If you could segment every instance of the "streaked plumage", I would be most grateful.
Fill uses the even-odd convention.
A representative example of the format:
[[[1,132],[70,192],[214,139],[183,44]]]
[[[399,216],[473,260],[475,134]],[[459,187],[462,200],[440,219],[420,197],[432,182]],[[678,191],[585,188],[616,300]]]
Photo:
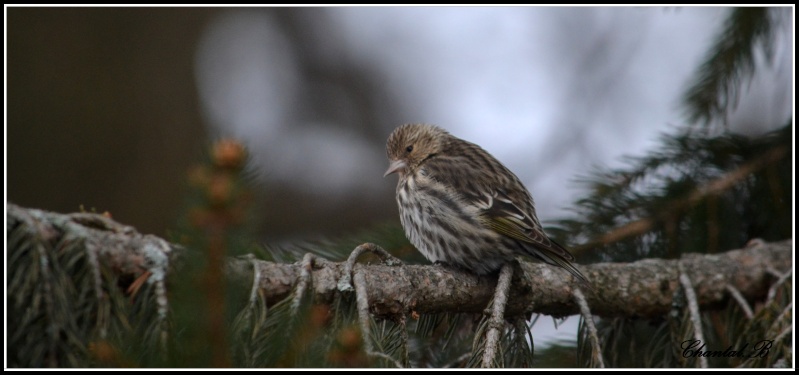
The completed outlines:
[[[590,285],[585,277],[572,264],[574,257],[560,245],[548,238],[538,220],[531,195],[515,175],[487,152],[475,144],[462,140],[435,126],[420,124],[407,124],[396,128],[387,140],[387,154],[391,164],[385,175],[397,172],[399,177],[396,193],[402,225],[410,241],[428,260],[458,266],[479,274],[495,272],[518,255],[526,255],[563,268],[582,281]]]

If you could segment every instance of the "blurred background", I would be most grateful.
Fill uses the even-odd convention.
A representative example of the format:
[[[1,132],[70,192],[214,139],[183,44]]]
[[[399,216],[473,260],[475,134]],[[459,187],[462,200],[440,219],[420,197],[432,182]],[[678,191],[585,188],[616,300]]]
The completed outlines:
[[[463,138],[480,144],[518,174],[532,192],[543,222],[564,216],[570,203],[581,195],[576,179],[598,166],[618,166],[622,155],[640,155],[655,143],[657,134],[683,125],[678,100],[729,8],[509,7],[151,8],[22,8],[7,8],[7,200],[21,205],[63,212],[94,208],[144,232],[162,235],[172,226],[183,202],[186,171],[210,140],[223,136],[241,138],[252,151],[252,169],[261,188],[262,231],[266,242],[343,234],[378,222],[398,221],[394,194],[396,177],[381,178],[387,164],[383,145],[392,128],[407,122],[434,123]],[[774,65],[760,70],[729,122],[735,131],[758,133],[783,122],[791,113],[792,45],[791,22],[785,22]]]
[[[185,203],[187,173],[213,139],[235,137],[250,147],[252,175],[258,187],[259,230],[265,243],[333,238],[385,223],[399,223],[394,195],[396,176],[381,178],[387,166],[384,147],[386,138],[397,125],[410,122],[434,123],[462,138],[478,143],[513,170],[533,193],[542,222],[568,217],[568,207],[584,192],[576,180],[599,167],[623,166],[623,156],[641,155],[656,146],[658,134],[675,132],[686,123],[679,103],[730,9],[719,7],[554,7],[140,8],[35,8],[7,7],[6,156],[7,202],[60,212],[97,209],[145,233],[164,235],[174,226]],[[782,22],[772,62],[759,68],[728,121],[734,132],[756,135],[783,125],[792,112],[793,54],[792,8],[783,8],[788,22]]]

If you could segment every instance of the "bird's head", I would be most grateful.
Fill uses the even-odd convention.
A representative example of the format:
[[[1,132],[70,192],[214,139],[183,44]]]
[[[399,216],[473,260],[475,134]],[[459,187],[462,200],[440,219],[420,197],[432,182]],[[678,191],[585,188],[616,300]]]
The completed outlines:
[[[405,124],[395,129],[389,137],[386,146],[387,154],[390,164],[383,177],[399,171],[401,177],[406,173],[416,171],[422,163],[429,158],[442,151],[450,135],[444,130],[432,125],[420,124]]]

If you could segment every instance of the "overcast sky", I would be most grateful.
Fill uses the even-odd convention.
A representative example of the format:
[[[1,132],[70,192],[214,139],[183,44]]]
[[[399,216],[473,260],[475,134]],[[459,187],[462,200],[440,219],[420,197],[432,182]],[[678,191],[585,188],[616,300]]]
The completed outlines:
[[[308,31],[319,35],[313,47],[320,58],[367,67],[385,76],[385,89],[405,102],[408,114],[397,122],[425,122],[440,125],[457,136],[478,143],[513,170],[530,188],[543,221],[563,216],[565,208],[582,192],[573,181],[598,166],[621,166],[621,155],[641,155],[655,146],[657,135],[683,125],[678,102],[728,10],[724,8],[574,7],[449,7],[363,8],[325,8],[325,23],[308,22]],[[381,178],[386,162],[382,143],[376,144],[331,123],[293,123],[288,112],[295,97],[296,64],[273,18],[239,8],[219,17],[209,25],[197,53],[198,83],[209,124],[253,142],[254,160],[269,165],[268,177],[290,182],[323,194],[334,194],[358,186],[375,186],[388,183]],[[776,64],[750,86],[760,100],[743,100],[741,117],[761,121],[774,128],[791,115],[792,37],[786,37],[777,49]],[[323,25],[335,25],[335,35],[327,35]]]

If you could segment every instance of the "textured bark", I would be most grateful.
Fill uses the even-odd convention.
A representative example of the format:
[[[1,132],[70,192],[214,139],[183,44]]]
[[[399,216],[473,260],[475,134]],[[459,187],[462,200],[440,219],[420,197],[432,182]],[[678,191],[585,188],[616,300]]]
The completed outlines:
[[[580,266],[582,272],[593,282],[596,292],[583,291],[594,315],[605,317],[661,317],[670,310],[673,295],[679,286],[679,272],[680,266],[690,277],[700,306],[703,310],[723,307],[731,295],[728,284],[737,289],[746,300],[753,301],[766,297],[771,282],[775,281],[774,271],[782,273],[792,269],[792,240],[765,244],[758,241],[746,248],[713,255],[686,254],[678,260],[648,259],[630,263],[605,263]],[[381,316],[391,316],[414,311],[419,313],[466,312],[482,313],[496,289],[497,275],[479,277],[466,272],[435,265],[411,265],[397,266],[356,264],[352,273],[360,273],[368,287],[367,293],[371,312]],[[119,224],[101,215],[83,213],[65,215],[7,205],[8,232],[20,225],[28,225],[28,230],[52,241],[69,231],[71,236],[84,236],[86,243],[95,243],[99,260],[121,273],[136,276],[153,268],[154,252],[162,251],[162,257],[175,259],[188,252],[175,246],[164,248],[164,241],[153,236],[139,234],[133,228]],[[577,314],[579,310],[572,295],[573,279],[565,271],[541,264],[521,263],[522,272],[514,272],[505,316],[538,313],[558,316]],[[251,259],[236,258],[228,260],[227,269],[233,282],[249,288],[253,280],[253,267],[258,267],[258,286],[267,300],[276,302],[289,296],[301,278],[301,263],[281,264]],[[330,302],[340,293],[352,293],[345,280],[345,264],[316,259],[312,264],[310,288],[319,302]]]
[[[96,256],[98,260],[120,275],[129,275],[137,277],[144,273],[158,268],[165,269],[169,264],[169,259],[174,256],[175,246],[156,236],[139,234],[133,227],[121,224],[104,215],[91,213],[60,214],[36,209],[23,208],[7,202],[7,234],[22,224],[29,235],[41,239],[45,243],[55,244],[64,239],[71,241],[83,241],[84,246]],[[156,274],[156,277],[165,276]]]
[[[679,283],[679,262],[691,278],[700,306],[704,309],[721,308],[730,295],[726,288],[727,283],[738,289],[747,300],[752,301],[765,297],[774,278],[769,269],[785,272],[792,267],[792,240],[774,243],[763,243],[747,248],[711,255],[687,254],[678,260],[648,259],[630,263],[605,263],[582,266],[581,270],[594,284],[597,292],[584,291],[592,314],[605,317],[653,317],[665,315],[671,307],[672,298]],[[353,272],[362,272],[370,289],[368,293],[372,312],[382,315],[391,315],[407,311],[422,313],[453,312],[483,312],[494,292],[496,285],[496,277],[478,277],[468,273],[437,266],[410,265],[406,266],[357,265]],[[566,273],[543,264],[521,263],[527,280],[514,275],[507,308],[508,315],[533,312],[559,316],[578,314],[579,310],[572,297],[572,278]],[[259,286],[269,298],[279,300],[288,295],[299,277],[299,265],[254,261],[263,276]],[[343,269],[343,263],[323,262],[315,267],[312,274],[313,289],[318,299],[329,302],[338,293],[337,284]],[[236,260],[236,268],[242,272],[252,265]]]

